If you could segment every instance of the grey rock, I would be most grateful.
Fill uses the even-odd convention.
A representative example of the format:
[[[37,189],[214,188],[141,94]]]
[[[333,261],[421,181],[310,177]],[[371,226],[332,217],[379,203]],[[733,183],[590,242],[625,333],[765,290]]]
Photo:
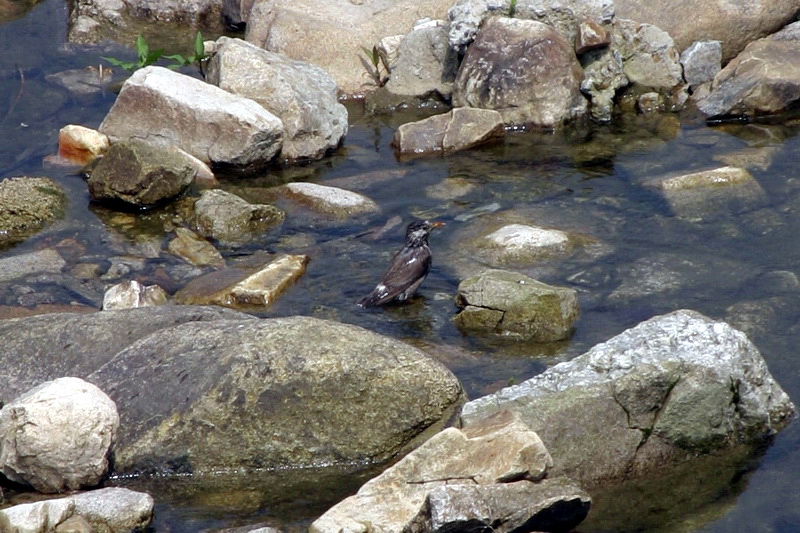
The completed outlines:
[[[590,112],[593,118],[600,122],[610,122],[617,90],[628,85],[630,81],[624,73],[622,57],[619,51],[614,47],[587,52],[583,57],[584,72],[580,87],[582,92],[591,100]]]
[[[0,531],[17,532],[48,533],[66,531],[70,524],[80,524],[80,531],[101,531],[111,533],[123,533],[144,529],[152,521],[154,501],[150,495],[121,488],[104,488],[67,497],[17,505],[0,510]]]
[[[281,192],[290,198],[317,212],[327,214],[339,219],[345,219],[355,216],[378,212],[380,207],[372,200],[361,194],[339,188],[306,182],[293,182],[282,187]]]
[[[553,520],[553,530],[569,530],[588,514],[590,499],[582,490],[565,480],[542,479],[552,465],[552,459],[537,436],[510,411],[501,411],[463,430],[449,428],[437,434],[378,476],[362,486],[357,493],[331,508],[310,526],[311,533],[334,531],[366,532],[371,531],[482,531],[487,528],[500,531],[535,530],[524,526],[543,525],[538,519],[549,513]]]
[[[52,493],[97,485],[108,470],[108,455],[119,425],[119,417],[114,402],[97,387],[78,378],[65,377],[43,383],[7,404],[0,411],[0,467],[4,476],[11,480],[32,486],[39,492]]]
[[[413,30],[403,38],[398,47],[396,60],[390,64],[391,74],[385,90],[396,95],[423,97],[434,93],[444,100],[449,100],[452,94],[452,89],[458,67],[458,59],[448,44],[447,26],[437,24]]]
[[[680,2],[671,2],[663,4],[655,4],[646,0],[614,0],[618,17],[656,25],[671,35],[678,50],[685,50],[694,42],[701,40],[720,40],[723,48],[723,62],[727,62],[734,57],[749,43],[776,31],[795,20],[797,5],[794,0],[776,0],[766,3],[760,0],[741,0],[733,3],[727,0],[713,0],[699,4],[688,4]]]
[[[499,270],[488,270],[479,275],[462,281],[459,285],[456,296],[456,304],[461,309],[454,319],[457,326],[464,332],[522,338],[539,342],[546,342],[562,340],[570,337],[579,314],[579,305],[576,292],[572,289],[551,286],[518,273]]]
[[[528,381],[466,404],[462,411],[462,420],[466,427],[488,415],[509,408],[540,435],[557,462],[552,470],[552,475],[565,475],[590,484],[638,477],[715,450],[722,450],[743,444],[756,447],[788,424],[794,412],[794,405],[772,376],[758,350],[743,333],[693,311],[681,310],[646,321],[568,362],[558,364]]]
[[[4,282],[34,274],[45,273],[57,273],[62,271],[66,267],[66,262],[55,249],[49,248],[43,250],[10,256],[0,259],[0,282]]]
[[[690,87],[695,87],[704,83],[712,80],[721,68],[722,54],[722,45],[720,41],[704,40],[706,41],[697,41],[693,43],[680,54],[680,61],[684,69],[684,78]]]
[[[283,144],[279,157],[286,160],[318,159],[339,145],[348,130],[348,114],[346,108],[338,102],[336,84],[326,72],[315,65],[290,59],[283,55],[267,51],[243,40],[220,37],[217,42],[218,50],[209,63],[206,80],[229,92],[254,100],[282,121],[285,132]]]
[[[253,100],[234,95],[217,87],[161,67],[151,66],[136,71],[125,83],[113,106],[98,129],[107,135],[113,143],[121,139],[138,138],[154,144],[175,145],[206,163],[250,168],[262,166],[270,162],[279,151],[283,142],[284,132],[282,122]]]
[[[180,306],[164,306],[114,311],[106,311],[88,314],[55,313],[23,318],[0,320],[0,366],[3,370],[4,379],[0,381],[0,401],[7,403],[28,390],[46,381],[69,375],[84,378],[110,360],[118,352],[139,339],[164,328],[192,321],[206,321],[226,318],[251,319],[250,315],[216,307]]]
[[[588,105],[579,88],[583,73],[570,43],[549,26],[536,21],[495,17],[486,20],[464,57],[454,84],[453,101],[454,106],[465,106],[498,110],[507,125],[528,125],[552,128],[586,113]]]
[[[614,46],[619,52],[623,62],[623,71],[629,82],[656,89],[671,89],[684,83],[682,69],[678,52],[670,35],[655,25],[641,23],[629,20],[617,19],[613,25]]]
[[[707,96],[697,102],[698,108],[707,116],[731,114],[740,115],[757,115],[777,113],[785,110],[800,99],[800,57],[794,53],[800,40],[800,22],[795,22],[777,33],[751,43],[735,58],[728,63],[713,79],[710,92]]]
[[[284,54],[291,58],[317,65],[328,72],[342,92],[349,95],[361,94],[376,88],[364,65],[364,48],[370,50],[385,37],[410,31],[415,21],[425,17],[433,19],[444,19],[448,8],[452,5],[452,0],[366,0],[355,2],[342,2],[338,0],[277,0],[255,3],[250,13],[245,40],[267,50]]]
[[[396,131],[393,143],[395,147],[401,154],[412,155],[447,153],[464,149],[504,137],[505,127],[502,116],[499,112],[493,110],[462,107],[443,114],[437,115],[415,122],[403,124]]]
[[[42,229],[45,225],[63,216],[67,201],[65,192],[62,187],[49,178],[45,177],[18,176],[0,180],[0,245],[9,245],[20,241]]]
[[[168,296],[164,290],[157,285],[151,285],[145,286],[135,280],[122,282],[111,287],[106,291],[103,300],[103,310],[126,309],[130,308],[158,306],[166,304]]]
[[[158,146],[135,139],[114,143],[106,154],[95,167],[88,180],[89,192],[94,200],[123,202],[141,208],[153,207],[181,195],[192,183],[197,172],[188,162],[182,152],[173,146]]]
[[[283,212],[272,205],[258,204],[252,204],[233,194],[217,189],[204,191],[194,205],[194,214],[190,219],[198,234],[204,237],[220,241],[225,244],[234,244],[248,241],[259,236],[269,228],[281,223],[285,216]]]
[[[381,462],[391,458],[411,442],[424,429],[448,419],[461,400],[463,392],[457,379],[443,366],[412,347],[357,327],[305,317],[254,320],[224,320],[171,327],[135,342],[87,378],[108,392],[120,408],[121,428],[114,446],[116,472],[212,472],[224,469],[291,467]]]
[[[571,43],[575,42],[580,23],[586,19],[603,24],[611,22],[616,14],[613,0],[591,0],[587,1],[575,0],[546,0],[542,1],[522,0],[516,3],[513,17],[541,22],[554,28]],[[452,48],[462,51],[474,40],[482,23],[487,18],[495,16],[509,16],[511,5],[510,0],[458,0],[448,12],[448,18],[450,22],[449,40]]]

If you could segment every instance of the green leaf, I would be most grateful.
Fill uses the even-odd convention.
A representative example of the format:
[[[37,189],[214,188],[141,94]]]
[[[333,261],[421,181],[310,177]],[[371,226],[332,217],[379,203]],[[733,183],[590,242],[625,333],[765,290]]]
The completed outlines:
[[[149,54],[149,45],[140,33],[137,37],[135,45],[136,47],[137,55],[139,59],[139,63],[143,66]]]
[[[162,56],[166,59],[169,59],[177,63],[177,67],[190,65],[194,62],[190,59],[192,58],[187,58],[179,54],[175,54],[171,55]]]
[[[110,57],[105,57],[101,56],[101,58],[107,61],[113,65],[117,66],[129,71],[135,71],[138,67],[138,63],[130,62],[123,62],[118,59]]]
[[[369,59],[374,67],[378,67],[378,60],[379,56],[377,51],[377,47],[375,47],[371,50],[367,48],[362,46],[362,50]]]
[[[195,61],[199,61],[205,58],[205,48],[202,34],[199,30],[196,35],[195,41],[194,52],[195,52],[194,59]]]

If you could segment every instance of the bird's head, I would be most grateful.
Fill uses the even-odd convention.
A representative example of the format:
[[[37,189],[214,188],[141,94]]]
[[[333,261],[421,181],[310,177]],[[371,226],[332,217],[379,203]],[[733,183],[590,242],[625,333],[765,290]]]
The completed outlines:
[[[408,225],[406,233],[406,246],[420,246],[427,243],[428,237],[431,231],[436,228],[445,225],[445,223],[437,221],[417,220]]]

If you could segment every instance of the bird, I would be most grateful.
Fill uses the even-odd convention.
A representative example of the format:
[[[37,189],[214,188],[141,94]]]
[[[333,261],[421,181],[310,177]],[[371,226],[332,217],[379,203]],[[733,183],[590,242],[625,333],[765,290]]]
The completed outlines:
[[[443,226],[445,222],[422,220],[415,220],[409,224],[406,231],[405,244],[402,249],[395,253],[386,272],[371,293],[357,301],[357,305],[361,307],[369,307],[382,305],[394,301],[402,302],[412,297],[429,272],[432,261],[432,257],[428,243],[429,234],[433,229]]]

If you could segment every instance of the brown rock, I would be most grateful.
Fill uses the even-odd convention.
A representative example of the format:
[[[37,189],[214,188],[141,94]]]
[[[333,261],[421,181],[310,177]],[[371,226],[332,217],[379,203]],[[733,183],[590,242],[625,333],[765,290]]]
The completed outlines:
[[[503,120],[499,112],[492,110],[463,107],[454,109],[447,113],[433,116],[417,122],[402,124],[396,132],[393,145],[403,154],[417,154],[451,152],[468,148],[502,137],[505,131]]]

